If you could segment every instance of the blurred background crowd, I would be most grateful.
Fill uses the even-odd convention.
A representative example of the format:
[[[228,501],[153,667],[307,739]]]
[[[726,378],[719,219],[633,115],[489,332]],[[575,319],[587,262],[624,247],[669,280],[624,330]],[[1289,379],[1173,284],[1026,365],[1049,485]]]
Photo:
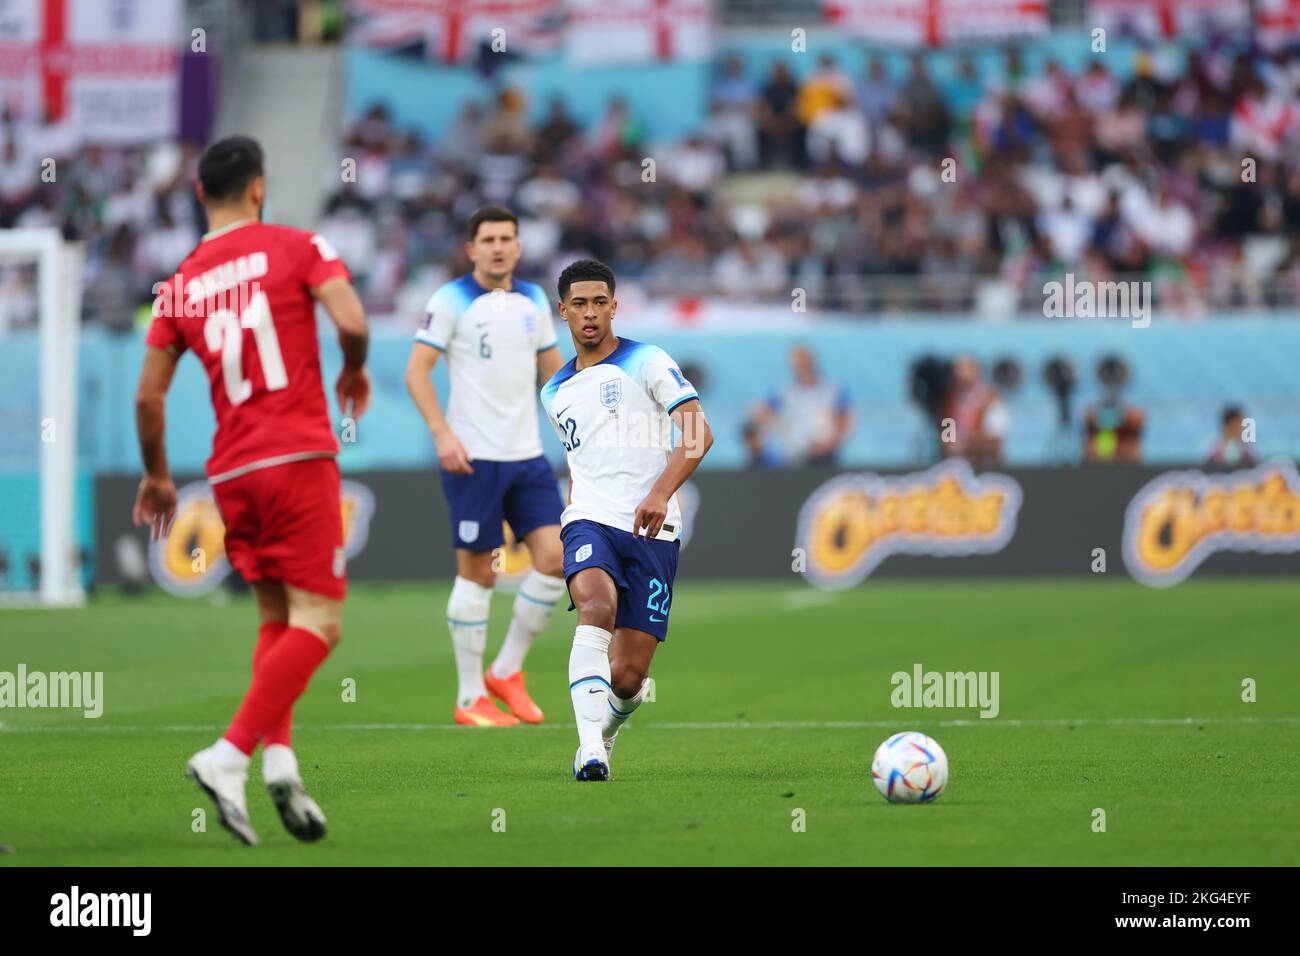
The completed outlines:
[[[316,227],[344,252],[375,315],[417,311],[433,286],[462,268],[460,234],[465,216],[483,202],[504,202],[521,212],[526,274],[549,275],[577,254],[600,257],[649,293],[788,302],[794,287],[806,290],[812,307],[865,313],[1017,308],[1041,296],[1042,283],[1067,271],[1099,281],[1123,275],[1152,281],[1162,307],[1189,317],[1216,308],[1294,302],[1300,289],[1300,55],[1288,47],[1266,55],[1208,42],[1176,56],[1138,50],[1118,75],[1102,55],[1073,73],[1048,57],[1029,67],[1016,46],[989,57],[943,55],[940,78],[929,54],[871,56],[853,73],[827,53],[799,77],[791,54],[759,66],[733,51],[718,54],[707,117],[692,134],[671,142],[650,141],[642,118],[617,95],[593,123],[575,120],[562,97],[550,98],[540,119],[525,90],[503,86],[464,103],[449,134],[431,142],[375,105],[343,128],[337,156],[320,157],[323,204]],[[0,227],[54,225],[89,243],[89,316],[122,323],[195,242],[202,227],[191,193],[196,144],[181,142],[129,149],[64,147],[57,125],[21,121],[7,111],[0,120]],[[55,189],[41,182],[35,157],[53,157],[61,166]]]

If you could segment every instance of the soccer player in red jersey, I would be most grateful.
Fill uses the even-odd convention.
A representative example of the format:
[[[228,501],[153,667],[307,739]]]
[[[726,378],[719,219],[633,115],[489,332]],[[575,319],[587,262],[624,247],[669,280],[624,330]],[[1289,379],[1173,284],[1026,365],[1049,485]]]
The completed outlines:
[[[315,313],[319,301],[336,325],[345,363],[335,386],[340,408],[356,420],[370,402],[370,382],[365,366],[368,337],[365,314],[345,266],[327,242],[314,234],[260,222],[265,190],[262,149],[252,139],[233,136],[211,145],[199,159],[197,193],[211,229],[168,282],[159,284],[136,401],[136,417],[144,468],[134,508],[135,524],[150,524],[155,537],[168,533],[177,501],[164,447],[164,401],[182,352],[193,351],[208,375],[217,426],[206,472],[225,525],[225,550],[231,563],[255,590],[260,621],[249,688],[228,729],[216,743],[191,757],[186,772],[215,802],[222,824],[244,843],[257,843],[248,815],[245,790],[251,753],[263,743],[263,776],[287,830],[302,841],[324,836],[326,818],[304,789],[290,739],[292,706],[340,637],[346,573],[336,442],[323,389]]]

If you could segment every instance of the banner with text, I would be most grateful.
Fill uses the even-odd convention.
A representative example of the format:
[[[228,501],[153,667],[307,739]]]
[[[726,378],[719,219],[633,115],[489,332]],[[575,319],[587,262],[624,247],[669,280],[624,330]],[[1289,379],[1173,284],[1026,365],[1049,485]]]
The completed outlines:
[[[1297,574],[1300,570],[1300,476],[1293,461],[1278,460],[1250,469],[1210,471],[1114,466],[976,472],[957,460],[910,472],[839,472],[824,469],[697,472],[680,492],[684,528],[680,580],[767,580],[832,590],[868,585],[879,578],[922,577],[985,578],[1007,577],[1128,578],[1156,588],[1179,584],[1192,576]],[[437,473],[431,470],[345,472],[342,499],[351,581],[452,580],[456,568],[445,502]],[[180,481],[181,503],[170,538],[151,545],[147,529],[132,527],[130,518],[138,477],[130,474],[96,479],[96,580],[110,584],[127,578],[120,555],[132,549],[149,549],[152,580],[174,594],[198,597],[235,578],[224,557],[223,528],[205,481]],[[505,527],[506,543],[497,558],[504,585],[518,579],[530,565],[527,552]]]

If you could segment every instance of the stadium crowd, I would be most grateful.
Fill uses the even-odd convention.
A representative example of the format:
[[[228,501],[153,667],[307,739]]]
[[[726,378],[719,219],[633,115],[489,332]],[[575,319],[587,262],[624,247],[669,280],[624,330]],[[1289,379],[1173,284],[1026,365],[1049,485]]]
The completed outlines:
[[[1300,58],[1285,51],[1269,58],[1209,49],[1190,51],[1179,70],[1166,77],[1153,56],[1139,53],[1130,78],[1121,83],[1099,59],[1077,76],[1050,62],[1030,72],[1012,48],[996,81],[982,82],[971,59],[960,62],[957,81],[937,84],[923,55],[913,57],[907,77],[891,80],[880,59],[870,59],[862,76],[850,76],[828,55],[801,81],[778,59],[762,82],[753,82],[738,55],[724,58],[715,82],[708,120],[698,134],[668,146],[647,141],[637,118],[616,98],[600,120],[584,131],[557,99],[535,124],[523,93],[505,88],[489,108],[467,102],[453,132],[436,145],[396,127],[379,107],[348,129],[340,155],[358,158],[356,183],[335,183],[321,228],[354,261],[372,264],[365,277],[371,306],[381,312],[418,303],[443,274],[458,267],[459,223],[481,201],[507,202],[521,211],[527,272],[546,276],[577,254],[596,255],[653,291],[715,293],[733,298],[787,301],[792,287],[803,287],[819,306],[870,310],[894,305],[942,309],[970,308],[975,282],[990,277],[1017,292],[1031,292],[1064,270],[1101,281],[1118,274],[1157,280],[1186,313],[1214,305],[1253,305],[1295,295],[1300,265]],[[911,298],[896,298],[887,279],[902,276]],[[646,157],[655,159],[654,182],[645,182]]]
[[[479,203],[500,201],[520,210],[526,274],[549,275],[571,257],[594,254],[652,292],[709,292],[737,299],[785,301],[797,285],[821,308],[970,310],[980,287],[991,283],[1028,297],[1064,270],[1099,281],[1119,274],[1155,280],[1164,305],[1192,313],[1211,307],[1296,301],[1300,278],[1300,57],[1291,51],[1251,55],[1208,44],[1168,70],[1157,56],[1141,52],[1122,82],[1100,57],[1074,75],[1052,61],[1033,71],[1009,48],[994,80],[982,77],[972,59],[959,60],[955,76],[937,82],[925,55],[913,56],[905,76],[892,78],[876,57],[855,77],[827,55],[801,80],[779,59],[758,82],[736,54],[721,59],[704,128],[679,143],[652,143],[625,102],[615,97],[599,120],[583,128],[556,99],[535,123],[524,92],[501,88],[489,105],[466,101],[454,128],[437,143],[426,142],[376,107],[349,125],[328,170],[327,200],[318,227],[350,262],[372,313],[413,315],[440,280],[460,269],[460,224]],[[54,124],[27,124],[7,113],[0,117],[0,227],[54,225],[88,242],[87,300],[89,314],[124,324],[197,239],[202,223],[192,195],[194,144],[164,144],[147,149],[65,148]],[[13,295],[0,322],[31,321],[35,304]],[[47,181],[35,156],[55,158],[59,175]],[[356,176],[340,182],[340,158],[355,159]],[[647,156],[655,160],[653,182],[645,174]],[[17,290],[11,269],[0,285]]]

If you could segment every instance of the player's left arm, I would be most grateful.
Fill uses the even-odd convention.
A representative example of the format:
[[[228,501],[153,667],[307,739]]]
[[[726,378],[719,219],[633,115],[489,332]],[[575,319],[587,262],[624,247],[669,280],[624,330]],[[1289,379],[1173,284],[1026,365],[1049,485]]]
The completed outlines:
[[[176,492],[169,470],[164,441],[165,427],[165,400],[179,360],[179,352],[151,344],[147,347],[136,395],[136,423],[144,471],[138,490],[133,510],[133,525],[150,524],[154,540],[167,535],[176,511]]]
[[[371,383],[365,365],[368,349],[368,328],[364,307],[351,282],[346,276],[336,274],[311,290],[330,316],[338,330],[339,342],[344,358],[342,369],[336,383],[336,393],[340,410],[358,420],[370,405]]]
[[[682,440],[673,451],[665,468],[646,497],[636,509],[634,524],[634,537],[643,529],[646,539],[653,539],[659,532],[667,515],[669,499],[694,472],[713,444],[712,432],[698,398],[692,398],[676,405],[669,414],[681,432]]]

